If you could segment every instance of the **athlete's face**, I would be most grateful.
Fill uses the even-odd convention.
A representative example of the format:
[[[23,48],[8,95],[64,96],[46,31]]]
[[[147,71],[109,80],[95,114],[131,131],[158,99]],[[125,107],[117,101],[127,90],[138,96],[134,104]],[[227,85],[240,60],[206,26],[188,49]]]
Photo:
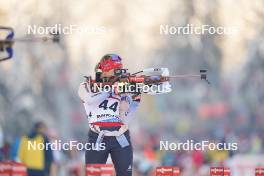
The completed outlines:
[[[47,130],[47,127],[44,125],[42,126],[37,129],[38,133],[45,134]]]
[[[112,77],[114,76],[114,69],[111,70],[107,72],[102,72],[102,77],[109,77],[107,78]],[[121,69],[123,68],[122,66]]]
[[[114,76],[114,69],[111,70],[107,72],[102,72],[102,77],[110,77]]]

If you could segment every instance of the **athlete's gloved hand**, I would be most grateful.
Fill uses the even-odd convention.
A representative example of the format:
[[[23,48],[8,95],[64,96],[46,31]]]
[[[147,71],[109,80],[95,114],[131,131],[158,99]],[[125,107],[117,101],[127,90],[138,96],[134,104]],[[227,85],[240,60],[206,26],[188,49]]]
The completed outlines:
[[[140,102],[141,100],[141,93],[135,93],[134,95],[133,93],[131,97],[133,101],[135,101]]]
[[[128,93],[122,92],[124,87],[122,86],[126,86],[124,85],[129,83],[120,82],[118,81],[114,83],[112,89],[113,87],[112,92],[113,94],[118,96],[121,97],[124,95],[128,95],[126,94]]]

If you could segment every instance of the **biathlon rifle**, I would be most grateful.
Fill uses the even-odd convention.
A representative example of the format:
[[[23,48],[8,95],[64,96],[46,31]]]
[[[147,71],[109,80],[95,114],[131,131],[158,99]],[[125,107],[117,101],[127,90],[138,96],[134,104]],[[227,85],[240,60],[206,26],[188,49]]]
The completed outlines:
[[[106,77],[108,78],[101,77],[102,72],[100,70],[96,72],[95,79],[93,80],[91,76],[85,76],[86,81],[88,81],[93,88],[94,84],[98,84],[103,86],[108,85],[114,85],[116,82],[123,83],[133,84],[140,83],[151,86],[154,85],[162,85],[170,86],[170,81],[176,79],[197,78],[199,78],[209,84],[210,84],[209,80],[207,78],[207,70],[200,70],[200,74],[183,74],[175,75],[171,76],[169,73],[169,69],[167,68],[148,68],[131,74],[127,72],[127,69],[115,69],[114,72],[114,76],[112,77]],[[157,92],[154,94],[159,93],[168,93],[166,92]]]

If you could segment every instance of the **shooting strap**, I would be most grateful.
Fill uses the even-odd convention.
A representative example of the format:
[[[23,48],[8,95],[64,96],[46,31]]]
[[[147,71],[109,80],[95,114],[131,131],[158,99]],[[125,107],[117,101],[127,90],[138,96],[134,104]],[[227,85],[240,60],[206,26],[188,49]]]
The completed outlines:
[[[123,148],[130,145],[125,135],[123,134],[128,130],[128,126],[126,125],[122,125],[119,130],[112,131],[106,130],[101,130],[99,126],[90,124],[89,123],[90,129],[94,132],[98,134],[95,147],[96,145],[97,147],[96,149],[98,152],[100,144],[103,140],[104,136],[112,136],[116,137],[117,142],[119,143],[122,148]]]

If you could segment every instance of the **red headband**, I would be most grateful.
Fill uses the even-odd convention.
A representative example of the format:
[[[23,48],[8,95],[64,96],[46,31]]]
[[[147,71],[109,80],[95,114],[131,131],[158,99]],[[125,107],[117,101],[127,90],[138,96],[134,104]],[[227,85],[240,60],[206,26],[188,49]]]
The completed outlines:
[[[106,59],[108,60],[105,60],[99,63],[99,64],[98,68],[102,70],[103,72],[107,72],[113,69],[123,68],[121,67],[123,66],[122,63],[119,61],[113,61],[110,59]]]

